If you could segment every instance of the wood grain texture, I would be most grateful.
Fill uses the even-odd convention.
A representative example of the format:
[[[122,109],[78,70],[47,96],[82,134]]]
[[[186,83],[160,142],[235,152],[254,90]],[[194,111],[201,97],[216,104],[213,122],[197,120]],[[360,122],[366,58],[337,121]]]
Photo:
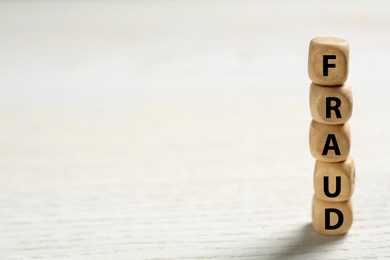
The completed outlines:
[[[351,130],[348,122],[340,125],[335,125],[321,124],[312,119],[310,126],[309,140],[310,146],[310,150],[313,157],[318,160],[326,162],[340,162],[346,160],[350,152],[351,144]]]
[[[349,47],[348,42],[344,39],[333,37],[316,37],[310,41],[308,64],[308,73],[311,80],[316,84],[326,86],[336,86],[344,84],[348,78],[349,64]],[[326,55],[329,55],[329,60],[326,60]],[[328,67],[323,64],[333,64]]]
[[[313,228],[321,234],[328,235],[345,235],[351,227],[353,222],[353,212],[352,199],[345,201],[339,202],[327,201],[319,199],[316,195],[313,195],[312,212]]]
[[[315,164],[314,170],[313,187],[314,185],[315,194],[319,199],[327,201],[345,201],[351,199],[354,190],[355,184],[355,166],[354,161],[352,157],[348,157],[345,161],[337,163],[333,163],[323,162],[317,160]],[[335,179],[339,178],[339,185],[337,185],[338,181]],[[327,178],[327,181],[324,179]]]
[[[346,83],[340,86],[336,86],[332,87],[328,86],[322,86],[312,83],[310,87],[310,108],[311,114],[314,120],[320,123],[325,124],[344,124],[351,118],[353,109],[353,101],[352,90],[350,86]]]
[[[0,6],[0,84],[2,92],[0,100],[0,259],[309,259],[384,259],[390,257],[390,172],[388,167],[390,131],[387,77],[390,66],[389,2],[328,2],[323,6],[308,1],[298,4],[285,1],[265,3],[259,2],[179,1],[157,2],[91,2],[1,1]],[[307,76],[307,50],[310,39],[319,35],[333,35],[348,39],[352,52],[349,79],[354,91],[354,113],[350,123],[353,130],[351,154],[356,162],[356,188],[353,196],[354,222],[347,236],[323,238],[311,229],[314,160],[310,154],[308,140],[310,118],[309,97],[309,80]]]

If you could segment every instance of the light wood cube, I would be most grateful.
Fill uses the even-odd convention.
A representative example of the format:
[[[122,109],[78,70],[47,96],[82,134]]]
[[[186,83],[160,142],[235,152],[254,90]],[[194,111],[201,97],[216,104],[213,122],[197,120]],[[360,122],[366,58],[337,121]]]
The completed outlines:
[[[346,160],[342,162],[332,163],[326,162],[316,161],[314,172],[314,188],[316,197],[322,200],[339,202],[342,201],[346,201],[350,199],[353,193],[355,185],[355,169],[354,160],[349,156]]]
[[[312,82],[321,85],[333,86],[343,84],[347,80],[349,67],[349,45],[346,40],[333,37],[318,37],[311,40],[309,49],[308,70],[309,76]]]
[[[326,235],[339,235],[347,233],[351,226],[353,221],[353,213],[351,200],[346,201],[342,202],[334,202],[324,201],[319,199],[315,196],[313,196],[312,207],[312,216],[313,228],[321,234]]]
[[[309,140],[310,146],[310,151],[314,158],[320,161],[331,162],[340,162],[346,160],[349,154],[350,150],[351,137],[349,124],[347,123],[339,125],[330,125],[322,124],[312,120],[310,128]]]
[[[323,86],[312,83],[310,89],[310,108],[311,114],[314,120],[321,123],[326,124],[342,124],[347,122],[350,118],[352,114],[353,104],[352,91],[349,85],[346,83],[340,86],[330,87]]]

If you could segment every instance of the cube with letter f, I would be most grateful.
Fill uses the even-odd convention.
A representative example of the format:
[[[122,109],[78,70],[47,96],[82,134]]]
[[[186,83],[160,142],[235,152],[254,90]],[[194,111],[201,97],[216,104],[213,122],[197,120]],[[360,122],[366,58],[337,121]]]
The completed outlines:
[[[330,37],[316,37],[310,43],[309,51],[308,70],[309,76],[313,83],[320,85],[332,86],[341,85],[346,81],[348,76],[349,56],[349,46],[346,40]]]

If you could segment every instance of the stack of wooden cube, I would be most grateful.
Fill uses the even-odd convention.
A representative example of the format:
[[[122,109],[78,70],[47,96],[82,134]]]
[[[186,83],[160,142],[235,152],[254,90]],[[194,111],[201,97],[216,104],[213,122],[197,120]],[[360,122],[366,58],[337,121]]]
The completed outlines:
[[[352,114],[353,101],[351,88],[346,82],[348,76],[349,56],[349,45],[344,39],[330,37],[318,37],[310,41],[308,65],[309,76],[312,82],[310,90],[310,107],[312,118],[310,129],[310,149],[313,156],[316,160],[314,172],[314,188],[315,192],[312,203],[312,210],[313,226],[316,231],[325,235],[335,235],[344,234],[351,228],[353,217],[351,199],[355,184],[355,168],[353,159],[349,156],[351,140],[350,127],[348,121]]]

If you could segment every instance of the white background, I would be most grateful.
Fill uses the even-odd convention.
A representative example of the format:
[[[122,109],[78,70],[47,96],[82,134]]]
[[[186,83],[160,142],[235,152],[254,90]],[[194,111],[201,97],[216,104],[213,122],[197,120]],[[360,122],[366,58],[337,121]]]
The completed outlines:
[[[0,259],[230,259],[357,259],[390,257],[390,169],[389,79],[390,71],[390,3],[385,1],[267,1],[17,1],[1,1],[0,9]],[[351,49],[350,74],[348,80],[354,92],[354,112],[350,122],[352,133],[352,154],[356,163],[356,189],[353,197],[355,220],[349,234],[339,237],[322,237],[311,229],[311,203],[314,160],[309,153],[308,131],[311,118],[309,108],[309,79],[307,73],[307,56],[310,39],[317,36],[334,36],[348,39]]]

